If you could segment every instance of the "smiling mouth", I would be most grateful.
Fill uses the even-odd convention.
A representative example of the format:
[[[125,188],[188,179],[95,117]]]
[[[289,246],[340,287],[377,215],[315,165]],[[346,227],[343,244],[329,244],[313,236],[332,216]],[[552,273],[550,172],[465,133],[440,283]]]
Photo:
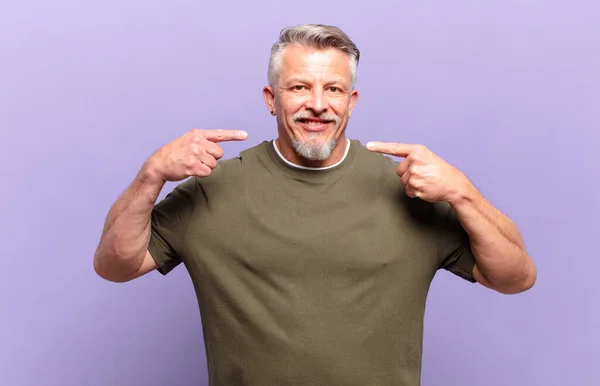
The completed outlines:
[[[327,124],[331,122],[332,121],[314,118],[302,118],[297,120],[299,121],[299,122],[304,124],[315,125]]]
[[[333,121],[314,118],[299,118],[298,121],[304,129],[305,129],[309,131],[321,131],[327,128],[328,124],[332,122]]]

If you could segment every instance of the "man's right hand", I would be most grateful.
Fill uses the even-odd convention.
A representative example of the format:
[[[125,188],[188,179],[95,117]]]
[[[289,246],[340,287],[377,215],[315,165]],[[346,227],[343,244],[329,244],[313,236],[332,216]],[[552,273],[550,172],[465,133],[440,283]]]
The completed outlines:
[[[236,141],[245,140],[248,136],[246,132],[237,130],[206,130],[194,129],[165,145],[148,158],[138,176],[111,208],[107,217],[99,245],[94,256],[94,268],[100,276],[110,281],[121,282],[131,280],[155,269],[157,265],[147,249],[150,237],[150,218],[156,200],[165,182],[170,181],[180,181],[191,176],[207,177],[217,165],[217,160],[223,156],[223,149],[216,143],[226,141]]]
[[[243,141],[249,136],[245,131],[237,130],[211,130],[193,129],[182,136],[165,145],[153,154],[146,162],[147,171],[155,178],[160,178],[162,182],[171,181],[180,181],[191,176],[206,177],[210,175],[212,170],[217,166],[217,162],[223,155],[223,149],[216,143],[227,141]]]

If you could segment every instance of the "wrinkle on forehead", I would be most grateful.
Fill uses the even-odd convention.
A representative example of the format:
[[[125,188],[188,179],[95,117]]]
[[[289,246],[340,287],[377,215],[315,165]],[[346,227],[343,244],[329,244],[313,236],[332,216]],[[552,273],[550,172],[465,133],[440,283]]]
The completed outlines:
[[[288,46],[282,58],[281,79],[285,84],[291,79],[308,81],[331,82],[338,82],[350,85],[351,71],[348,55],[336,49],[328,49],[320,50],[312,48],[308,48],[296,45]]]

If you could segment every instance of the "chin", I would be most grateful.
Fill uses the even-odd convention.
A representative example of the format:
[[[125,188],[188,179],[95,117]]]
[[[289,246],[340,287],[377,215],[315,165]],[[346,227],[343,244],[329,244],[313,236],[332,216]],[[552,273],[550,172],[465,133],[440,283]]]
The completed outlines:
[[[321,132],[311,132],[309,135],[302,139],[295,138],[292,140],[292,144],[297,154],[303,158],[313,161],[325,161],[330,157],[337,144],[336,138],[325,139],[327,138],[321,138]]]

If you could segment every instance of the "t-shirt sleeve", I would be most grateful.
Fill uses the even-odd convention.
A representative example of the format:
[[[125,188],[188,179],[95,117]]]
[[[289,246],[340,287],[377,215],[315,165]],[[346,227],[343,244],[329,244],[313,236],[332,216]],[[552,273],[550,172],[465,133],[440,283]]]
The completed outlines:
[[[151,234],[148,249],[152,257],[158,265],[157,271],[165,276],[182,262],[183,241],[194,206],[198,188],[196,178],[192,177],[176,186],[173,190],[154,206],[151,216]]]
[[[473,276],[473,269],[475,265],[475,260],[473,252],[471,248],[469,236],[458,219],[456,213],[449,204],[444,203],[444,210],[445,214],[439,228],[438,243],[438,247],[440,262],[439,268],[444,269],[470,282],[476,282]]]

